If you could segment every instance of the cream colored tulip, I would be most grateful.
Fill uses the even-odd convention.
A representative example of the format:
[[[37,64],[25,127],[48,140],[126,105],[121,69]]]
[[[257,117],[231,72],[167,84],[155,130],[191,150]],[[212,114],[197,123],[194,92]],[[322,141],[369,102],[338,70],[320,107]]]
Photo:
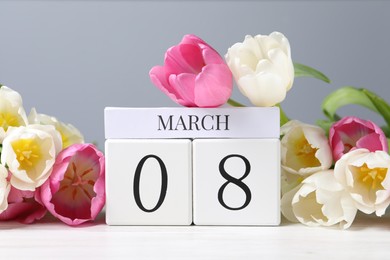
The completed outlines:
[[[0,127],[3,133],[7,131],[9,127],[25,126],[27,123],[27,119],[26,114],[24,110],[21,97],[19,93],[5,86],[1,86],[0,89]]]
[[[247,35],[244,41],[235,44],[229,48],[225,58],[228,65],[233,75],[242,94],[249,98],[253,105],[263,107],[273,106],[281,102],[285,99],[287,91],[291,89],[294,79],[294,68],[291,56],[290,45],[288,40],[281,32],[274,32],[269,35],[257,35],[254,37]]]
[[[345,229],[351,225],[357,213],[357,209],[353,200],[350,195],[341,184],[337,182],[332,170],[325,171],[316,173],[306,178],[293,197],[291,202],[292,208],[292,212],[298,221],[308,226],[332,226],[338,224]]]
[[[390,155],[383,151],[370,152],[368,149],[358,149],[349,152],[341,157],[336,163],[335,168],[335,177],[348,191],[355,202],[357,208],[364,213],[369,214],[375,212],[377,216],[382,216],[390,204],[390,177],[389,173],[390,165]]]
[[[8,205],[8,200],[7,202],[9,191],[10,193],[10,185],[8,181],[7,182],[8,173],[7,169],[2,165],[0,165],[0,213],[7,209]]]
[[[62,144],[60,136],[53,126],[33,125],[29,125],[25,127],[10,127],[7,132],[3,141],[3,144],[1,156],[1,163],[8,166],[10,172],[12,173],[10,183],[16,188],[22,190],[29,190],[33,191],[38,187],[44,183],[50,174],[55,161],[56,154],[58,153],[62,146]]]
[[[332,156],[331,149],[324,131],[319,127],[312,125],[304,124],[298,121],[290,121],[281,128],[281,132],[283,136],[281,140],[281,164],[283,169],[289,173],[296,174],[303,176],[308,176],[316,172],[326,170],[330,168],[332,164]]]
[[[80,143],[84,143],[84,138],[80,131],[77,128],[70,124],[66,124],[58,120],[54,117],[43,114],[38,114],[35,109],[36,108],[33,108],[30,113],[30,114],[28,118],[30,124],[32,124],[53,125],[56,129],[61,135],[63,147],[64,149],[68,147],[73,144]]]
[[[295,173],[291,173],[287,171],[282,167],[281,172],[281,192],[282,196],[288,192],[295,188],[301,184],[305,177],[301,175]]]

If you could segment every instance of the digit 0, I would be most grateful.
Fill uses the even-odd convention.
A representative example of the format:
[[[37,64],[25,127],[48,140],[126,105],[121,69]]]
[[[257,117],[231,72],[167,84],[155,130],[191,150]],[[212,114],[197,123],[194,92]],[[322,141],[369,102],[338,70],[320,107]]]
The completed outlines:
[[[241,181],[246,178],[250,172],[251,168],[251,166],[248,160],[248,159],[241,155],[236,154],[232,154],[227,156],[222,159],[219,165],[219,171],[221,174],[223,178],[227,180],[221,187],[218,192],[218,200],[221,205],[227,209],[232,210],[239,210],[243,209],[248,206],[251,200],[251,192],[249,188],[246,184]],[[236,185],[242,189],[245,193],[246,198],[244,203],[242,206],[238,207],[231,207],[227,205],[223,199],[223,193],[225,189],[229,183],[232,183]],[[225,164],[228,159],[232,158],[235,157],[242,159],[245,164],[245,171],[242,177],[238,179],[235,178],[228,174],[225,169]]]
[[[145,212],[149,212],[147,213],[153,212],[160,208],[165,198],[167,190],[167,183],[168,179],[167,172],[164,162],[158,156],[150,154],[151,155],[147,155],[141,159],[136,168],[133,185],[133,190],[135,201],[138,207]],[[161,171],[161,189],[159,198],[157,203],[155,207],[151,209],[146,209],[143,205],[140,198],[140,187],[139,189],[141,172],[144,164],[150,158],[156,159],[159,164]]]

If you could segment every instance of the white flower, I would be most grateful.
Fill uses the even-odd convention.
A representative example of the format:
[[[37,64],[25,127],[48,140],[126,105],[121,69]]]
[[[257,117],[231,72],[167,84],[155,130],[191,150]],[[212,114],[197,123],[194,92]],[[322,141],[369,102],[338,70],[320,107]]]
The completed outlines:
[[[0,143],[1,145],[5,136],[5,131],[1,126],[0,129]]]
[[[290,173],[297,174],[304,176],[307,176],[316,172],[329,169],[332,164],[332,156],[331,149],[324,131],[319,127],[312,125],[304,124],[298,121],[290,121],[281,128],[281,132],[283,136],[281,140],[281,164],[283,169]]]
[[[377,216],[383,215],[390,203],[390,177],[388,173],[390,166],[390,155],[383,151],[370,152],[368,149],[357,149],[344,155],[336,162],[335,169],[335,177],[350,193],[358,209],[367,214],[375,212]]]
[[[21,97],[19,93],[5,86],[1,86],[0,89],[0,128],[4,129],[0,132],[0,138],[7,131],[8,127],[15,126],[25,126],[27,123],[27,119],[26,114],[24,110]]]
[[[283,195],[288,192],[295,188],[301,184],[305,177],[301,175],[293,173],[291,173],[287,171],[282,167],[281,172],[281,194]]]
[[[59,134],[53,126],[35,125],[29,125],[25,127],[10,127],[7,132],[3,142],[1,157],[1,163],[8,166],[10,172],[12,173],[10,183],[16,188],[22,190],[29,190],[34,191],[36,187],[38,187],[43,184],[50,175],[55,159],[56,154],[61,150],[62,146],[61,138]]]
[[[294,69],[291,57],[290,46],[288,39],[281,33],[277,32],[273,32],[269,36],[265,35],[258,35],[254,37],[247,35],[242,43],[236,43],[230,48],[225,56],[226,61],[233,74],[239,88],[243,95],[249,98],[252,103],[256,106],[273,106],[281,102],[285,99],[286,93],[292,86],[294,78]]]
[[[8,173],[7,169],[2,165],[0,165],[0,213],[7,209],[8,205],[8,200],[7,202],[9,191],[10,193],[10,187],[11,189],[9,182],[7,181]]]
[[[357,213],[357,209],[349,193],[344,188],[335,178],[332,170],[319,172],[307,177],[297,189],[296,193],[293,195],[294,190],[284,196],[292,196],[291,205],[292,212],[288,208],[281,212],[287,215],[288,219],[293,219],[294,216],[299,222],[309,226],[332,226],[339,223],[342,228],[346,229],[351,225]],[[286,207],[289,203],[284,203],[281,205]],[[291,212],[295,215],[291,217]],[[286,197],[284,200],[289,201]]]
[[[295,215],[293,211],[292,205],[292,201],[295,195],[300,188],[301,188],[302,184],[299,184],[299,185],[288,191],[282,195],[281,202],[281,212],[285,218],[291,222],[299,222]]]
[[[38,114],[35,109],[36,108],[33,108],[30,113],[29,117],[28,118],[30,124],[32,124],[53,125],[56,129],[61,135],[63,146],[64,149],[68,147],[73,144],[80,143],[84,143],[84,139],[83,136],[77,128],[70,124],[66,124],[62,122],[57,120],[57,118],[43,114]]]

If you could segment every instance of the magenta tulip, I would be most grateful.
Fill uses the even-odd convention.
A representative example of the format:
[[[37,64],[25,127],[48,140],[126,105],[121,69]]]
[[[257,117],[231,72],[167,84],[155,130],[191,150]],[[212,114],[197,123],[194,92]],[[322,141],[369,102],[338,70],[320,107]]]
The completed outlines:
[[[232,73],[222,58],[213,48],[198,37],[194,35],[185,35],[182,40],[181,43],[168,49],[165,55],[164,66],[156,66],[152,68],[149,74],[152,82],[175,102],[181,105],[189,107],[217,107],[225,104],[231,95],[233,84]]]
[[[52,173],[47,181],[41,187],[41,198],[48,211],[65,223],[72,226],[81,224],[87,221],[94,220],[105,204],[105,166],[104,155],[91,144],[74,144],[65,149],[58,154]]]
[[[360,148],[365,148],[372,152],[379,150],[388,152],[388,143],[385,135],[381,128],[374,123],[370,121],[361,119],[356,117],[345,117],[334,124],[331,128],[329,132],[329,139],[332,150],[334,160],[336,161],[342,157],[342,156],[350,151]]]
[[[47,211],[45,207],[37,196],[39,193],[39,188],[35,191],[23,191],[15,188],[11,185],[11,189],[7,199],[8,199],[8,208],[0,214],[0,221],[17,220],[24,224],[30,224],[44,217]]]

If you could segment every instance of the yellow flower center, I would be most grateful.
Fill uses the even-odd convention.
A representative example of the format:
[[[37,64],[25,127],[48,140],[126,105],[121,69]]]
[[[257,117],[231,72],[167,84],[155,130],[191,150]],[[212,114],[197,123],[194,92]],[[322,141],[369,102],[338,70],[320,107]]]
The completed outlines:
[[[383,180],[386,178],[387,170],[387,168],[374,168],[372,169],[368,167],[366,163],[359,167],[353,166],[352,166],[357,178],[365,187],[365,188],[375,190],[384,190],[384,188],[382,185]]]
[[[0,112],[0,127],[2,127],[6,132],[8,128],[8,127],[13,126],[20,126],[20,123],[19,116],[8,112]]]
[[[16,155],[16,158],[20,165],[18,170],[24,170],[27,172],[34,168],[39,160],[40,160],[42,156],[40,147],[37,141],[37,140],[31,138],[29,139],[19,139],[13,142],[12,143],[12,147]]]
[[[299,160],[305,165],[308,167],[314,167],[319,166],[321,165],[319,161],[316,157],[315,155],[318,149],[319,148],[314,148],[308,143],[307,139],[303,136],[301,139],[297,140],[296,147],[296,155]]]

